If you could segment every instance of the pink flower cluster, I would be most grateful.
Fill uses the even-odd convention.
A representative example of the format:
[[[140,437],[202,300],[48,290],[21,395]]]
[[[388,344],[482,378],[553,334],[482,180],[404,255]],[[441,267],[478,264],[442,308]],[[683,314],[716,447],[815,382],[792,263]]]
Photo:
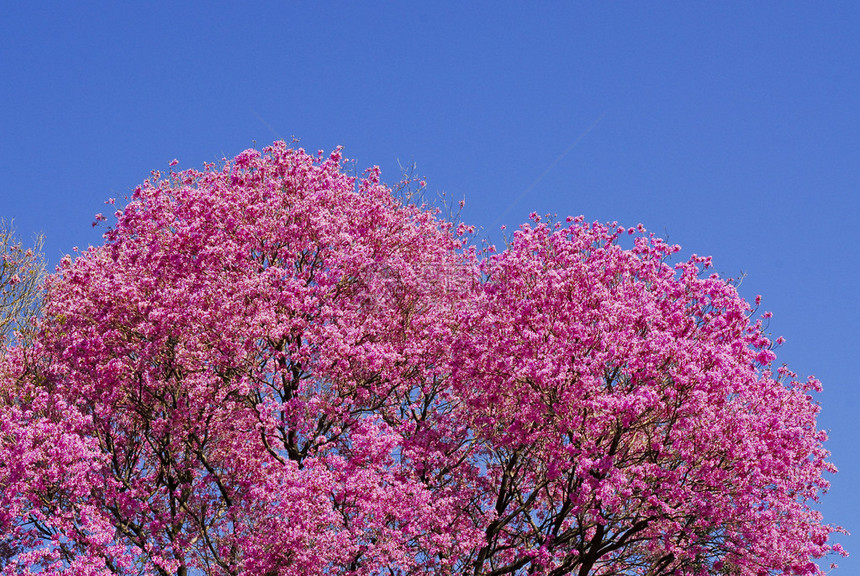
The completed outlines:
[[[582,575],[821,574],[811,560],[841,550],[811,505],[826,488],[827,454],[808,392],[820,386],[775,366],[770,342],[730,283],[703,272],[710,260],[697,257],[672,268],[666,261],[677,249],[640,230],[631,251],[617,245],[624,228],[571,221],[567,225],[525,224],[504,252],[479,255],[468,244],[469,228],[445,222],[423,206],[402,205],[379,180],[378,168],[357,183],[343,173],[340,152],[314,157],[279,142],[261,152],[249,149],[224,165],[154,176],[138,188],[101,245],[65,262],[50,279],[38,338],[9,352],[0,368],[0,574],[319,575],[505,574]]]

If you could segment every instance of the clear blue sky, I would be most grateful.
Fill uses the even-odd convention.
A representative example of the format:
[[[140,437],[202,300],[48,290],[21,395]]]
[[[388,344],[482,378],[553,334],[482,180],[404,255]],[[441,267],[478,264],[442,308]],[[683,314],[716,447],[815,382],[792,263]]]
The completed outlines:
[[[0,25],[0,215],[13,219],[21,235],[45,232],[50,262],[72,249],[102,242],[90,224],[108,197],[123,198],[154,169],[164,169],[175,156],[183,167],[195,167],[280,138],[296,137],[307,150],[330,150],[340,144],[360,168],[379,164],[387,181],[398,180],[398,163],[416,161],[431,190],[467,200],[463,218],[499,241],[498,225],[517,226],[532,210],[635,225],[640,222],[691,252],[714,255],[717,271],[732,277],[747,273],[740,292],[749,299],[760,293],[773,316],[770,331],[788,338],[778,356],[803,375],[816,374],[824,383],[820,424],[831,433],[832,459],[841,470],[820,506],[827,520],[860,534],[860,426],[857,376],[860,195],[860,6],[855,2],[428,3],[284,2],[184,2],[6,2]],[[838,574],[860,574],[860,536],[841,538],[855,557],[840,561]]]

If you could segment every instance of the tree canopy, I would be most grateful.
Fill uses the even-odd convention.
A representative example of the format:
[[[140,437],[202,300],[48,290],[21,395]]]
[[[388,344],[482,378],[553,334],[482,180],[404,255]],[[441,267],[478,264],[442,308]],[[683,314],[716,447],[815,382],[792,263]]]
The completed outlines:
[[[44,279],[44,263],[41,252],[43,237],[38,235],[32,248],[24,248],[23,243],[16,235],[11,223],[0,220],[0,347],[18,332],[23,335],[30,332],[30,320],[35,317],[41,294],[41,285]]]
[[[204,169],[155,173],[135,191],[100,246],[64,260],[49,280],[37,336],[10,349],[0,368],[0,487],[0,565],[3,574],[431,575],[594,575],[821,574],[812,559],[843,552],[813,506],[832,471],[811,393],[821,386],[779,365],[761,319],[730,282],[708,272],[711,260],[697,256],[673,266],[669,260],[678,250],[650,233],[575,219],[547,224],[534,214],[501,252],[472,248],[470,227],[442,220],[437,211],[396,200],[373,168],[359,181],[344,174],[340,152],[314,157],[281,142]]]

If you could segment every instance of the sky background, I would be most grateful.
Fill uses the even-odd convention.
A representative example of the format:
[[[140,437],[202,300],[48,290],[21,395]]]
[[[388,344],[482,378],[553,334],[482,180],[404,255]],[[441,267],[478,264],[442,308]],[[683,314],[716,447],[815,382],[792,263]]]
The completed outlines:
[[[774,312],[769,331],[788,340],[776,353],[802,376],[814,374],[824,382],[820,426],[829,431],[832,460],[840,469],[820,506],[826,520],[860,534],[860,394],[857,383],[860,263],[856,243],[860,214],[860,2],[623,2],[615,3],[543,2],[325,3],[284,1],[247,3],[191,2],[7,2],[0,23],[0,212],[27,240],[40,231],[46,235],[46,254],[53,267],[64,253],[103,241],[91,223],[108,198],[122,199],[154,169],[165,170],[174,157],[187,169],[278,140],[296,138],[304,149],[330,151],[339,144],[360,170],[378,164],[387,182],[400,180],[399,164],[416,163],[430,190],[467,200],[462,218],[501,245],[500,225],[516,228],[533,211],[644,226],[693,253],[713,255],[717,271],[730,278],[746,274],[739,291],[749,300],[762,293],[762,308]],[[860,536],[838,538],[854,556],[839,561],[838,575],[860,574]]]

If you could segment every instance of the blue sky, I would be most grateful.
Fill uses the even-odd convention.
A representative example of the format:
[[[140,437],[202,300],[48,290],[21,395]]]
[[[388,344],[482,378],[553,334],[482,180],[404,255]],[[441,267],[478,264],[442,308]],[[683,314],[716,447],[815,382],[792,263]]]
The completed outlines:
[[[154,169],[164,169],[173,157],[189,168],[285,137],[312,151],[343,145],[360,169],[378,163],[389,183],[399,179],[398,163],[416,162],[431,191],[467,199],[463,217],[500,243],[499,224],[515,227],[533,211],[645,226],[696,253],[713,255],[718,272],[730,277],[746,274],[740,290],[747,299],[763,294],[763,308],[775,313],[769,330],[788,339],[778,356],[802,375],[815,374],[823,381],[821,427],[830,430],[832,459],[840,469],[821,505],[826,519],[860,534],[860,454],[858,450],[858,280],[857,231],[860,219],[860,4],[849,2],[596,3],[548,2],[323,3],[285,1],[247,3],[191,2],[107,3],[82,2],[6,3],[0,27],[0,211],[26,237],[44,231],[51,263],[72,249],[102,242],[90,223],[107,198],[123,198]],[[834,574],[860,574],[860,537],[840,539],[853,555]]]

